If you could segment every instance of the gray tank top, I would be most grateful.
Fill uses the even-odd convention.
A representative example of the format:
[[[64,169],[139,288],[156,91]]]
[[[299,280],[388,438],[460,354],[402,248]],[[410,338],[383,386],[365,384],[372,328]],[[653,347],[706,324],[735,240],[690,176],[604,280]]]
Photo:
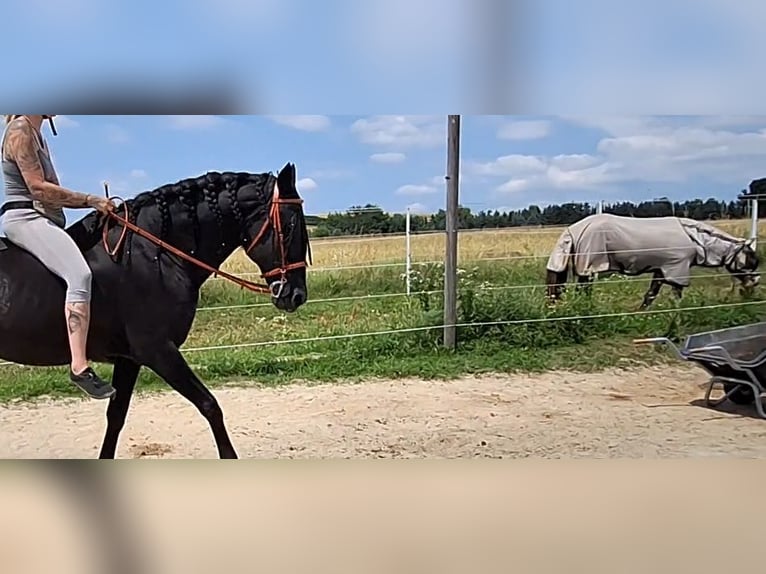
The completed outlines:
[[[33,201],[34,209],[61,227],[66,225],[66,217],[62,208],[54,208],[45,205],[34,199],[15,161],[6,157],[5,150],[5,141],[10,125],[15,122],[28,121],[23,118],[16,118],[6,126],[1,143],[2,147],[2,168],[4,183],[5,204],[12,201]],[[59,183],[57,175],[51,159],[47,144],[42,134],[38,134],[38,146],[37,153],[43,169],[45,180],[52,183]]]

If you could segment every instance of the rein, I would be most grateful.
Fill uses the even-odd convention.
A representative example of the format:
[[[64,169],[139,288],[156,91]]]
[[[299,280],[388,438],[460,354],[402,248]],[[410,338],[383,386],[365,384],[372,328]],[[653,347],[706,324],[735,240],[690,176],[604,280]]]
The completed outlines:
[[[267,218],[259,232],[244,251],[248,254],[257,244],[264,235],[269,226],[273,226],[280,246],[281,266],[260,275],[264,280],[277,275],[281,275],[280,280],[271,286],[250,281],[217,269],[169,244],[147,231],[129,221],[129,209],[127,203],[122,199],[125,216],[121,216],[114,212],[108,212],[107,216],[116,221],[124,227],[114,248],[110,249],[108,243],[108,226],[104,224],[102,235],[102,242],[105,250],[114,261],[123,243],[129,230],[146,239],[166,250],[212,274],[228,280],[241,287],[257,293],[269,294],[278,299],[287,280],[286,275],[288,271],[307,266],[305,261],[287,264],[279,206],[283,204],[291,204],[302,205],[304,200],[300,198],[290,199],[280,198],[275,188]],[[109,198],[108,185],[104,183],[106,197]]]

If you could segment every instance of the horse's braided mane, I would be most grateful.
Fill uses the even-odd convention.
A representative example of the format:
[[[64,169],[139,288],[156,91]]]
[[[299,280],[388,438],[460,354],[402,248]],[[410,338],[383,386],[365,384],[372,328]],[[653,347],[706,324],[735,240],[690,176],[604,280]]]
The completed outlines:
[[[166,184],[152,190],[143,192],[124,202],[128,205],[130,222],[135,223],[142,210],[152,206],[158,210],[161,220],[160,239],[164,239],[167,235],[171,223],[170,208],[174,201],[185,211],[193,226],[193,244],[197,246],[199,238],[199,225],[196,208],[204,200],[217,221],[222,234],[224,220],[219,201],[221,194],[226,192],[231,211],[237,222],[242,223],[243,215],[237,200],[237,190],[246,185],[253,185],[263,189],[269,180],[276,177],[270,173],[228,172],[218,172],[212,171],[200,176],[184,179],[174,183]],[[129,233],[126,247],[129,254],[131,249],[133,233]],[[122,211],[118,206],[118,212]],[[219,248],[223,246],[221,241]]]
[[[137,213],[144,207],[154,204],[159,205],[163,202],[168,203],[174,199],[180,199],[183,203],[196,205],[203,199],[214,202],[222,191],[226,191],[232,194],[239,188],[249,184],[263,187],[273,175],[269,173],[227,172],[209,172],[201,176],[184,179],[174,183],[166,184],[152,190],[143,192],[126,201],[131,211]]]

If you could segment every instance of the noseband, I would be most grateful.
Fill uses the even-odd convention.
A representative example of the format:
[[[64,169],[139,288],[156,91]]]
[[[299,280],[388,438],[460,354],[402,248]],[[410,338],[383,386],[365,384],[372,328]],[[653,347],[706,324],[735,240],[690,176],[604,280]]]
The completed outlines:
[[[744,251],[747,245],[743,243],[735,247],[732,255],[728,258],[728,262],[725,263],[725,268],[733,275],[738,275],[742,274],[753,273],[754,270],[743,269],[739,269],[736,267],[737,263],[737,259],[740,254]]]
[[[255,283],[217,269],[167,243],[154,235],[129,221],[129,209],[127,203],[121,199],[125,215],[121,216],[114,212],[109,212],[108,216],[123,226],[123,230],[114,248],[110,249],[108,243],[108,226],[104,224],[102,237],[104,248],[114,261],[129,230],[185,260],[211,273],[215,276],[219,276],[251,291],[272,295],[275,299],[280,297],[287,282],[286,276],[289,271],[307,266],[306,261],[287,263],[279,205],[288,204],[302,205],[304,201],[300,198],[288,199],[279,197],[278,188],[275,188],[267,218],[259,232],[250,243],[244,252],[249,253],[258,243],[270,225],[275,229],[275,238],[279,243],[281,262],[280,266],[260,275],[264,280],[281,274],[280,280],[269,285]],[[108,186],[104,183],[107,197],[109,197]],[[242,242],[247,245],[247,238]]]

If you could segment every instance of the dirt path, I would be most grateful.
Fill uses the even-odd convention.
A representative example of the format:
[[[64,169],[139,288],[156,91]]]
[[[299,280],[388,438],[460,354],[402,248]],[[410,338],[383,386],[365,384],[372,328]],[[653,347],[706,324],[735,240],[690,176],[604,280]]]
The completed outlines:
[[[700,406],[707,375],[698,368],[681,366],[668,369],[653,368],[592,374],[554,373],[530,376],[471,377],[453,381],[387,381],[353,385],[286,386],[278,389],[230,388],[215,390],[225,414],[234,443],[241,458],[498,457],[682,457],[732,455],[750,457],[766,456],[766,421],[759,420],[750,409],[715,411]],[[105,403],[94,401],[68,401],[0,407],[0,457],[11,458],[96,458],[105,426]],[[218,456],[206,423],[194,409],[174,392],[141,396],[134,400],[121,441],[117,457],[214,458]]]

